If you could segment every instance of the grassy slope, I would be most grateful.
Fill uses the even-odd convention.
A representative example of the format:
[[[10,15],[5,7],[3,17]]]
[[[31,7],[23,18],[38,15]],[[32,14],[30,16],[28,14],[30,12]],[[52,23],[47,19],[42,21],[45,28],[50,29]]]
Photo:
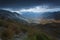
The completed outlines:
[[[0,33],[0,37],[4,40],[5,40],[11,39],[12,40],[12,39],[14,35],[15,34],[19,34],[17,33],[23,32],[23,33],[27,32],[27,38],[24,38],[24,40],[53,40],[50,38],[51,37],[47,35],[41,31],[41,30],[34,27],[34,28],[27,25],[24,25],[15,21],[13,21],[9,20],[11,21],[7,20],[8,21],[2,20],[0,18],[0,28],[1,26],[4,27],[3,32],[1,29]],[[1,31],[2,31],[2,32],[1,33]]]

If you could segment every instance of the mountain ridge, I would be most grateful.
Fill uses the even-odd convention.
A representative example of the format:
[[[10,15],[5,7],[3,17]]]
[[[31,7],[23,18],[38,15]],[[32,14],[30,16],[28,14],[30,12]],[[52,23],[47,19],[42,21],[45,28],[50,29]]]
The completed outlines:
[[[21,15],[15,12],[11,12],[6,10],[0,10],[0,19],[6,20],[10,19],[8,20],[12,20],[15,21],[13,20],[23,23],[29,23],[27,21],[29,20],[26,19]]]

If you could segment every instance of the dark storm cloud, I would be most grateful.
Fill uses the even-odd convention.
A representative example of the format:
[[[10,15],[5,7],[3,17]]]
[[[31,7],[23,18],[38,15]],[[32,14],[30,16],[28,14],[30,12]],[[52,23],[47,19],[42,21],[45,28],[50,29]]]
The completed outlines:
[[[48,4],[46,5],[56,6],[60,6],[60,0],[0,0],[0,8],[22,8],[31,7],[39,5]]]

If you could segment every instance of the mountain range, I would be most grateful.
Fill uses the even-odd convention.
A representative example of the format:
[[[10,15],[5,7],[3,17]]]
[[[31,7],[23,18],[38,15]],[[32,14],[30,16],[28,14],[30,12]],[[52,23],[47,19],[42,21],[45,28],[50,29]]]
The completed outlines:
[[[34,13],[28,13],[26,14],[26,13],[25,14],[24,13],[23,14],[20,14],[15,12],[11,12],[6,10],[0,10],[0,36],[2,40],[11,40],[12,39],[12,40],[20,40],[21,39],[21,40],[60,40],[60,12],[54,12],[54,13],[43,13],[38,15],[38,14],[34,14]],[[38,21],[37,21],[37,19],[35,20],[35,17],[38,18],[39,18]],[[39,24],[36,23],[39,22]],[[34,18],[34,20],[32,20]],[[27,16],[24,16],[27,15]],[[34,15],[36,15],[34,16]],[[41,17],[43,17],[41,18]],[[29,15],[29,16],[28,16]],[[30,17],[31,16],[31,17]],[[27,17],[28,17],[28,18]],[[32,19],[31,18],[32,18]],[[13,38],[13,39],[12,38]]]
[[[39,13],[27,12],[23,12],[22,15],[27,18],[36,19],[46,18],[47,19],[53,19],[60,20],[60,11],[56,12],[51,12]]]
[[[40,23],[53,21],[58,20],[59,22],[60,18],[60,12],[58,11],[59,12],[55,12],[51,13],[53,12],[49,13],[51,12],[41,13],[36,13],[28,12],[24,12],[21,14],[15,12],[11,12],[6,10],[0,10],[0,18],[7,20],[8,19],[13,20],[17,20],[15,21],[21,22],[26,24],[27,23]],[[52,20],[51,21],[51,19],[52,19]],[[47,21],[46,22],[46,20],[47,20]]]

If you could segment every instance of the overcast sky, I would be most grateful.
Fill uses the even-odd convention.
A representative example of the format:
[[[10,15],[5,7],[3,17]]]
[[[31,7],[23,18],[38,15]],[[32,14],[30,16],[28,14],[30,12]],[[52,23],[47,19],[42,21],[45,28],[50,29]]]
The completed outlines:
[[[16,9],[23,8],[27,8],[36,6],[47,5],[51,8],[52,7],[60,7],[60,0],[0,0],[0,8],[11,8]]]

